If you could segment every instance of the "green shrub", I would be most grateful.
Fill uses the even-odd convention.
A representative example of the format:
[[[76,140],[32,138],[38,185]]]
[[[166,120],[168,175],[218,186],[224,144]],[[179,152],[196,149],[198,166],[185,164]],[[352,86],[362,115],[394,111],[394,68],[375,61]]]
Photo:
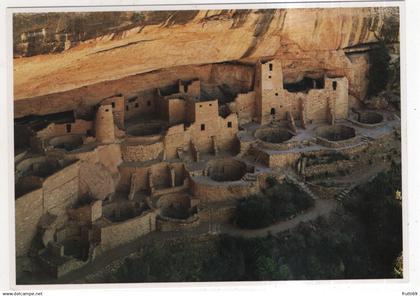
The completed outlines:
[[[286,183],[279,183],[276,181],[270,180],[268,181],[273,185],[257,196],[252,196],[244,200],[239,202],[233,219],[240,228],[255,229],[265,227],[277,221],[284,220],[305,210],[313,206],[315,201],[306,193],[302,191],[294,185]]]
[[[392,164],[390,171],[381,173],[376,176],[374,180],[357,188],[357,194],[354,198],[347,200],[343,204],[346,210],[359,218],[365,226],[368,236],[367,242],[368,248],[371,252],[370,256],[372,261],[375,266],[380,277],[391,277],[394,273],[394,262],[401,252],[402,248],[402,212],[401,203],[395,199],[395,191],[401,191],[401,166],[396,164]]]
[[[290,278],[290,271],[287,265],[280,265],[275,262],[272,257],[264,256],[259,256],[256,261],[256,275],[259,280],[286,280]]]
[[[369,72],[369,81],[367,93],[368,96],[373,96],[384,90],[388,82],[390,75],[389,62],[390,60],[389,51],[384,42],[379,42],[377,48],[369,52],[369,59],[370,63]]]
[[[273,220],[271,208],[271,201],[263,196],[261,197],[256,196],[252,196],[239,203],[236,210],[236,217],[235,221],[239,227],[251,229],[260,228],[267,226],[271,224]]]

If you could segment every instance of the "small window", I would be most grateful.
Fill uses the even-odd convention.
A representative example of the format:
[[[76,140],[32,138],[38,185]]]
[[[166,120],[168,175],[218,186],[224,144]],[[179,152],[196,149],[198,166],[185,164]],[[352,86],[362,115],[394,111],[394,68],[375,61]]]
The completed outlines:
[[[278,96],[278,93],[275,93],[275,96]]]
[[[272,78],[270,74],[268,77],[270,80]]]
[[[147,106],[151,106],[151,101],[149,101],[151,100],[147,101]]]
[[[232,122],[229,121],[227,124],[228,129],[229,128],[232,128]]]
[[[210,106],[212,106],[211,102],[209,105]]]
[[[128,101],[131,103],[137,100],[137,98],[139,97],[136,96],[128,98]]]
[[[333,90],[336,90],[337,86],[337,82],[335,81],[333,81],[332,84]]]
[[[201,108],[202,106],[200,103],[199,107]]]
[[[91,129],[87,129],[89,130],[86,130],[86,136],[93,136],[92,130]]]
[[[139,106],[139,104],[137,103],[135,103],[135,108],[138,108]]]
[[[201,124],[201,131],[204,131],[205,129],[205,124]]]
[[[111,104],[113,109],[114,107],[115,109],[115,102],[113,102]]]
[[[273,65],[271,62],[269,65],[269,71],[272,71],[273,69]]]
[[[109,109],[105,109],[105,112],[109,112]]]
[[[129,111],[129,106],[127,104],[126,109],[126,111]]]
[[[66,132],[69,133],[71,132],[71,124],[66,124]]]
[[[275,108],[271,108],[270,114],[273,115],[275,115],[276,111]]]

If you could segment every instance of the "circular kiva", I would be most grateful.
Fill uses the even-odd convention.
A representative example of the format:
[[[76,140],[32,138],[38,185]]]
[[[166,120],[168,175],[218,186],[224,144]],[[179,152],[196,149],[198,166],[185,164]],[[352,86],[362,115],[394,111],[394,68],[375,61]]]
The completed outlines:
[[[59,136],[52,138],[49,142],[49,144],[55,148],[59,149],[63,149],[67,151],[71,151],[75,150],[79,148],[83,145],[83,136],[81,135],[65,135],[63,136]]]
[[[213,180],[219,182],[224,182],[240,180],[246,173],[246,165],[240,161],[232,158],[225,158],[223,159],[219,159],[210,161],[207,165],[208,176]]]
[[[161,196],[156,202],[156,207],[160,209],[160,215],[164,217],[175,219],[187,219],[191,214],[191,200],[189,194],[181,194],[169,194]]]
[[[358,119],[359,122],[365,124],[377,124],[382,122],[384,118],[383,119],[383,115],[377,112],[369,111],[365,112],[363,112],[359,114]]]
[[[285,142],[289,140],[295,135],[286,129],[277,127],[262,127],[264,128],[259,128],[255,133],[255,137],[261,140],[262,141],[270,143],[281,143]]]
[[[355,130],[354,128],[343,125],[335,125],[333,126],[326,126],[318,127],[315,131],[317,136],[326,140],[335,142],[337,141],[341,141],[350,139],[355,137],[356,135]]]

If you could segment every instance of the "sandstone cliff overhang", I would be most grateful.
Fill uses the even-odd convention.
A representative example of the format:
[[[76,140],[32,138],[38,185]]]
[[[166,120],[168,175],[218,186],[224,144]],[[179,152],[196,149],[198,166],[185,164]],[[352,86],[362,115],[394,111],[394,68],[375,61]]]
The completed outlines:
[[[117,12],[14,14],[14,99],[18,100],[66,91],[101,82],[119,79],[131,75],[184,65],[195,65],[233,61],[253,62],[264,57],[276,56],[288,59],[305,59],[308,52],[328,52],[377,41],[377,37],[384,23],[395,20],[390,17],[398,13],[398,8],[355,8],[251,10],[174,11],[156,12]]]

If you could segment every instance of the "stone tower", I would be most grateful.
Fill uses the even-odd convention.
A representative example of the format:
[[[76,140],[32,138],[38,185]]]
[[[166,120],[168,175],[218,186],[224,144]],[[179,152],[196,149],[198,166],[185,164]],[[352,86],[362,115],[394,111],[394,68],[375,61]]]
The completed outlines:
[[[280,60],[273,60],[263,63],[258,61],[255,76],[256,104],[258,121],[263,124],[270,120],[278,115],[276,112],[276,108],[280,101],[283,91],[283,74]]]
[[[112,105],[100,105],[96,114],[95,126],[96,140],[100,143],[110,143],[115,141],[114,120],[112,110]]]

